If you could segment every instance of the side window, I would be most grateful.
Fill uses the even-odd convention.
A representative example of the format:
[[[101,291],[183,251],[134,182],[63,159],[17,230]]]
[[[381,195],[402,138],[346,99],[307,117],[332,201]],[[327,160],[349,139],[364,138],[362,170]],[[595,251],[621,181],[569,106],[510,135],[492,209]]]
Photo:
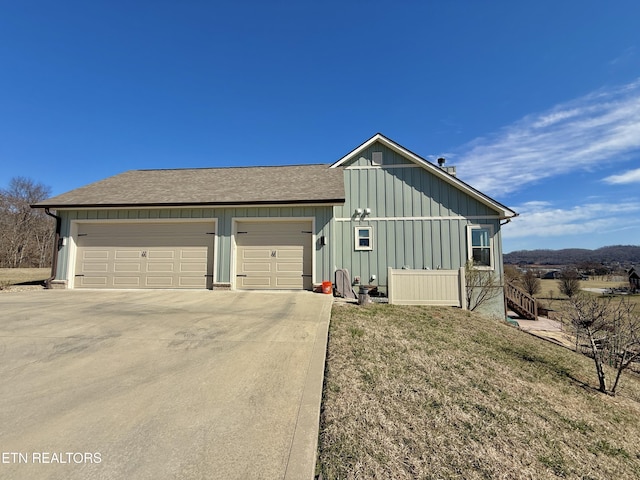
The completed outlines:
[[[354,246],[355,250],[373,250],[373,242],[372,233],[373,227],[369,226],[361,227],[363,226],[355,226],[355,244]]]
[[[494,258],[493,245],[493,228],[489,225],[472,225],[468,227],[468,259],[473,261],[475,266],[480,268],[493,269],[494,265],[493,258]]]

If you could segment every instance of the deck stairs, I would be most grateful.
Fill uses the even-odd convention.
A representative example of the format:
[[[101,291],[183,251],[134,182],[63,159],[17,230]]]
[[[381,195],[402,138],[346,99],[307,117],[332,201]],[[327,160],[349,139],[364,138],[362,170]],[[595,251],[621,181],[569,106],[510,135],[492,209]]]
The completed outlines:
[[[505,297],[508,308],[517,314],[522,318],[533,320],[537,320],[538,314],[537,303],[536,299],[512,283],[510,282],[505,282]]]

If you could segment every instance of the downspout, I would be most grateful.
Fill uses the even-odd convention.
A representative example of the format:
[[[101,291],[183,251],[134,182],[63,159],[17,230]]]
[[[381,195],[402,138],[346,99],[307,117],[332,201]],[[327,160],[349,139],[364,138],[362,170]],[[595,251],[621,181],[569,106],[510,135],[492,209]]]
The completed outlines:
[[[52,259],[51,276],[45,280],[45,288],[51,289],[51,283],[55,278],[57,274],[58,253],[60,248],[60,236],[62,221],[61,217],[51,213],[49,208],[45,208],[45,213],[50,216],[56,219],[56,227],[54,245]]]

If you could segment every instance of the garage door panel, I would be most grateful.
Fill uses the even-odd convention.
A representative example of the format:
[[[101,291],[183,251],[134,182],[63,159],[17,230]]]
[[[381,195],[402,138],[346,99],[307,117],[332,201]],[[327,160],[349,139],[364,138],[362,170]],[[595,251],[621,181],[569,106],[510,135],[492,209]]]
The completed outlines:
[[[180,258],[186,260],[200,260],[207,261],[207,249],[184,249],[180,251]]]
[[[277,287],[281,288],[294,289],[303,289],[303,278],[300,276],[296,277],[277,277]]]
[[[90,277],[79,277],[80,286],[85,287],[95,288],[106,287],[108,283],[108,278],[105,276],[92,276]]]
[[[141,269],[141,265],[137,263],[123,263],[115,262],[113,265],[113,269],[114,273],[140,273]],[[86,267],[85,270],[86,272]]]
[[[84,252],[83,250],[82,258],[85,260],[108,260],[109,256],[109,251],[105,250],[85,250]]]
[[[312,244],[311,221],[275,221],[255,222],[238,222],[236,240],[236,254],[237,258],[236,269],[236,288],[293,289],[311,288],[311,250]]]
[[[310,234],[303,235],[269,235],[269,245],[284,246],[298,246],[309,241]],[[249,235],[242,235],[238,237],[243,245],[249,247],[261,247],[265,246],[265,237],[261,237]]]
[[[86,263],[84,270],[84,272],[91,273],[107,273],[108,271],[108,264],[106,263]]]
[[[246,273],[251,273],[255,272],[260,273],[271,273],[271,263],[256,263],[242,262],[242,271]]]
[[[276,273],[299,273],[301,276],[303,273],[303,264],[300,262],[295,262],[289,263],[278,262],[276,265]]]
[[[203,283],[207,279],[203,277],[201,278],[189,276],[182,277],[182,275],[179,279],[179,286],[185,288],[202,288]]]
[[[140,281],[140,277],[136,276],[113,276],[113,286],[116,288],[127,288],[138,287],[141,285]]]
[[[179,266],[179,271],[181,272],[188,273],[186,272],[193,273],[199,273],[206,274],[206,265],[203,265],[199,263],[181,263]]]
[[[145,271],[149,273],[168,272],[173,272],[175,268],[173,263],[168,263],[162,262],[164,263],[147,263]]]
[[[291,248],[279,248],[276,250],[278,259],[281,260],[293,259],[296,260],[303,258],[304,250],[302,247],[293,249]]]
[[[239,288],[271,288],[272,286],[270,277],[241,277],[239,283]]]
[[[141,253],[140,249],[131,250],[117,249],[114,252],[114,258],[117,260],[131,259],[137,261],[141,258]]]
[[[160,259],[164,260],[176,258],[175,257],[176,252],[173,250],[160,250],[150,249],[147,253],[147,257],[149,261]]]
[[[206,288],[211,285],[213,277],[213,237],[213,225],[209,223],[178,223],[161,224],[82,224],[78,226],[75,287],[102,288]]]
[[[245,246],[242,251],[241,257],[247,260],[260,259],[258,260],[266,259],[270,259],[272,250],[271,249],[251,247],[252,246]]]
[[[171,276],[154,276],[148,275],[150,276],[146,276],[145,286],[149,287],[158,288],[170,288],[174,286],[174,278]]]

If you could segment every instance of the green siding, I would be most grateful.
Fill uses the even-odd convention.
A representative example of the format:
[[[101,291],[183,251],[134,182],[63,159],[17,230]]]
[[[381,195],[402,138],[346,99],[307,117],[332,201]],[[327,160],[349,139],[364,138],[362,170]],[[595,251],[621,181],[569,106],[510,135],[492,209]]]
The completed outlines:
[[[376,143],[352,160],[343,164],[347,199],[343,206],[334,207],[335,221],[335,260],[337,268],[348,268],[352,277],[358,276],[366,283],[373,274],[377,277],[376,283],[385,290],[387,283],[387,267],[399,268],[406,267],[417,269],[456,269],[465,265],[467,258],[467,226],[474,224],[491,224],[494,229],[494,251],[497,274],[502,275],[502,256],[498,213],[486,205],[422,167],[404,158],[381,144]],[[358,225],[371,225],[374,230],[374,251],[355,251],[354,246],[354,227]],[[382,151],[383,161],[381,166],[372,166],[371,155],[373,151]],[[354,215],[357,208],[371,208],[371,214],[363,217]]]
[[[376,275],[377,279],[375,283],[385,289],[387,285],[387,268],[436,269],[457,269],[465,265],[467,258],[467,226],[479,223],[493,225],[494,231],[494,249],[496,272],[501,275],[502,269],[502,254],[498,220],[473,221],[464,219],[404,220],[396,219],[387,220],[353,221],[335,221],[336,239],[336,267],[348,269],[352,277],[360,276],[363,282],[368,282],[371,275]],[[354,246],[354,226],[373,226],[374,249],[370,251],[355,251]]]
[[[347,198],[344,205],[336,208],[336,217],[351,217],[356,208],[371,208],[373,217],[412,217],[455,216],[497,216],[496,212],[480,202],[470,197],[462,191],[418,166],[397,168],[391,167],[358,169],[344,168]]]

